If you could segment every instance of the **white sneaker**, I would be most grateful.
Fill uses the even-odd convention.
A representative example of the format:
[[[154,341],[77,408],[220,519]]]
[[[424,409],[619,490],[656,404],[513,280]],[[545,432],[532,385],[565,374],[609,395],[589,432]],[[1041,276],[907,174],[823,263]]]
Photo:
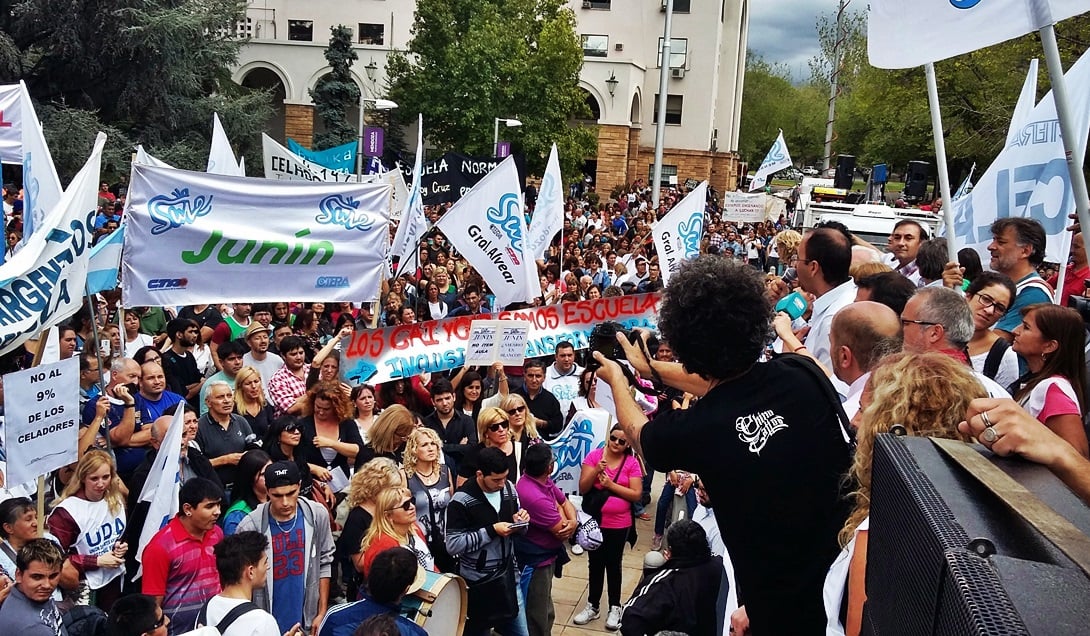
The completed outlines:
[[[571,550],[572,554],[576,555],[580,555],[585,553],[585,549],[577,543],[571,546]]]
[[[584,625],[600,617],[600,611],[588,602],[585,608],[573,618],[573,623],[577,625]],[[618,626],[619,624],[619,613],[618,615]]]
[[[619,629],[621,625],[622,609],[620,606],[611,606],[605,624],[605,628],[611,631],[615,631]]]

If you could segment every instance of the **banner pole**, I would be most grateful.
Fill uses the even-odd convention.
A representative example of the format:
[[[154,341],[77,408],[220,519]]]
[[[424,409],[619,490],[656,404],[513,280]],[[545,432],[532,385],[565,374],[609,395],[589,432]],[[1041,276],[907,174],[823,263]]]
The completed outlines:
[[[38,514],[37,534],[38,538],[44,537],[45,525],[45,475],[39,475],[37,482],[37,516]]]
[[[86,295],[91,316],[92,334],[96,344],[98,345],[100,340],[97,323],[97,318],[95,302],[92,293]],[[98,375],[99,381],[100,395],[105,396],[106,384],[104,377],[102,352],[101,347],[96,345],[95,350],[95,355],[99,364]],[[109,435],[104,435],[106,442],[106,451],[110,451],[110,444]]]
[[[950,188],[945,145],[937,87],[936,77],[933,63],[925,64],[928,97],[936,156],[939,183],[942,199],[942,210],[944,222],[946,228],[947,250],[949,262],[957,263],[957,247],[954,240],[953,229],[953,205]]]
[[[1067,95],[1066,82],[1053,25],[1049,24],[1039,30],[1053,93],[1058,120],[1079,224],[1083,230],[1090,228],[1090,199],[1083,169],[1083,157],[1077,150],[1076,137],[1083,132],[1076,129]],[[1060,277],[1064,275],[1067,263],[1061,263]],[[1060,302],[1061,287],[1057,291],[1057,302]]]

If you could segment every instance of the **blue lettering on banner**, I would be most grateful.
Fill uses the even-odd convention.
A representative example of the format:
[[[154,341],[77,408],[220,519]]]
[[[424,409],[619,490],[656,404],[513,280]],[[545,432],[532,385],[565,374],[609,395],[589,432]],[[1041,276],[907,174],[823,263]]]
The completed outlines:
[[[974,7],[982,1],[980,0],[950,0],[950,4],[954,7],[958,9],[970,9]]]
[[[511,243],[511,247],[522,252],[522,236],[519,217],[521,205],[517,193],[506,193],[500,197],[496,207],[490,207],[485,214],[490,222],[497,224],[507,236]]]
[[[1067,223],[1067,214],[1073,206],[1072,192],[1066,162],[1061,158],[1056,158],[1044,163],[1017,166],[1013,169],[998,170],[996,181],[996,219],[1023,216],[1036,220],[1042,224],[1046,235],[1054,235],[1063,231]],[[971,245],[986,239],[990,232],[990,223],[977,225],[974,218],[973,195],[958,200],[954,203],[955,209],[954,234],[966,244]],[[1060,205],[1052,209],[1041,203],[1030,203],[1038,186],[1049,184],[1058,179],[1063,196]]]
[[[152,235],[160,235],[172,229],[193,223],[200,217],[208,215],[212,210],[213,195],[200,195],[190,198],[189,188],[176,188],[170,195],[162,194],[152,197],[147,204],[149,214],[156,225],[151,230]]]
[[[321,276],[316,279],[315,288],[347,288],[350,286],[348,277],[342,276]]]
[[[1045,143],[1053,143],[1061,138],[1061,131],[1058,119],[1053,119],[1041,121],[1031,122],[1025,125],[1017,135],[1013,138],[1009,147],[1024,146]]]
[[[570,435],[564,435],[549,444],[554,449],[555,461],[555,467],[552,476],[554,481],[563,481],[562,476],[566,469],[579,468],[591,450],[593,450],[594,440],[593,425],[590,419],[582,418],[571,421]]]
[[[147,290],[159,290],[186,289],[188,282],[188,278],[182,278],[173,279],[165,278],[158,278],[156,279],[149,279],[147,286]]]
[[[703,227],[704,214],[702,210],[696,210],[689,218],[678,225],[677,232],[680,238],[684,252],[683,257],[688,258],[693,257],[699,253],[699,245]]]
[[[460,367],[464,365],[465,353],[464,347],[458,347],[457,349],[419,354],[415,356],[401,357],[395,357],[384,361],[388,368],[392,379],[408,378],[424,372],[438,372]]]
[[[315,221],[322,224],[335,225],[340,225],[349,230],[357,229],[366,232],[374,226],[376,220],[374,215],[366,211],[359,209],[360,203],[352,197],[346,197],[339,194],[324,197],[319,203],[319,214],[315,217]]]

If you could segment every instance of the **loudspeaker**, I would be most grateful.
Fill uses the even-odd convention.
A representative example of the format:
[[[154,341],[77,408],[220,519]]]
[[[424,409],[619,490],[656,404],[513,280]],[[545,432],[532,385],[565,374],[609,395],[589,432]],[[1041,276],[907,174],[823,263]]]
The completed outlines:
[[[877,437],[874,448],[863,633],[882,636],[892,634],[1049,634],[1087,634],[1085,608],[1090,605],[1090,577],[1026,520],[1013,512],[992,491],[935,447],[928,438],[884,436]],[[992,457],[992,463],[1073,524],[1083,534],[1090,532],[1090,509],[1044,467],[1020,460]],[[993,457],[979,445],[975,451]]]
[[[909,199],[922,200],[926,195],[929,170],[929,163],[920,161],[910,161],[908,165],[908,171],[905,178],[904,194],[904,198]]]
[[[853,183],[856,164],[856,158],[851,155],[838,155],[836,170],[834,178],[834,187],[840,189],[851,190]]]

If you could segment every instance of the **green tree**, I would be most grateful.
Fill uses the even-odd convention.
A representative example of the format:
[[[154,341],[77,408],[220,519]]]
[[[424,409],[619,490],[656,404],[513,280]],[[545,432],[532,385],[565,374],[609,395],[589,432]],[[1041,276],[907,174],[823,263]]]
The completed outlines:
[[[589,115],[578,81],[583,55],[574,15],[562,0],[418,0],[408,52],[392,55],[388,63],[389,97],[400,105],[391,117],[402,124],[415,123],[417,113],[423,114],[426,137],[441,148],[450,148],[473,155],[492,155],[494,118],[517,118],[524,124],[509,136],[514,151],[525,154],[530,173],[542,174],[551,144],[557,143],[562,171],[568,180],[578,173],[585,158],[595,153],[595,127],[570,124]]]
[[[781,64],[772,64],[753,54],[748,52],[741,115],[739,152],[755,171],[776,138],[779,129],[783,130],[785,140],[794,162],[800,165],[813,163],[820,157],[823,134],[825,101],[820,88],[810,85],[796,86],[791,83],[789,70]]]
[[[314,150],[322,150],[347,143],[357,138],[358,128],[347,121],[349,107],[359,104],[360,88],[351,77],[350,70],[352,63],[359,58],[352,46],[352,31],[344,25],[331,26],[331,37],[324,55],[332,70],[309,92],[314,104],[316,113],[324,125],[324,132],[314,134],[313,144]]]
[[[104,173],[106,179],[127,171],[132,143],[142,143],[148,151],[180,167],[204,170],[210,140],[212,112],[219,112],[228,133],[243,153],[259,151],[259,132],[272,113],[269,94],[242,88],[231,80],[229,71],[243,42],[234,35],[237,22],[245,18],[245,3],[241,0],[206,0],[196,3],[167,0],[0,0],[0,82],[25,81],[35,101],[62,182],[70,178],[85,160],[96,131],[111,133],[106,155],[116,174]]]

